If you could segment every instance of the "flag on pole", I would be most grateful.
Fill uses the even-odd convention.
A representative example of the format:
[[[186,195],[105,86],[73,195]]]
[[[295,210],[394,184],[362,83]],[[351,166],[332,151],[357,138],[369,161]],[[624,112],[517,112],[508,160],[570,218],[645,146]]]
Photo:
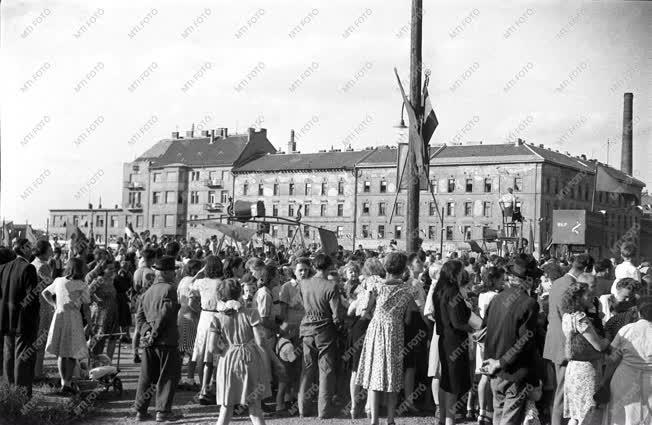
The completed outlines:
[[[25,228],[25,237],[32,245],[36,244],[37,240],[37,239],[33,233],[33,232],[30,225],[27,224]]]
[[[134,231],[132,224],[133,223],[128,223],[126,227],[125,228],[125,233],[129,239],[136,238],[138,238],[138,234]]]
[[[421,136],[420,126],[417,118],[417,114],[414,107],[408,99],[406,95],[396,68],[394,68],[398,83],[403,99],[408,116],[411,131],[410,132],[411,137],[409,143],[412,144],[415,155],[417,170],[419,175],[423,175],[425,172],[425,163],[423,138]]]
[[[422,127],[422,136],[426,150],[427,155],[427,147],[432,136],[434,132],[438,125],[438,121],[432,105],[428,90],[428,85],[430,76],[427,72],[424,83],[423,94],[423,104],[424,116]]]

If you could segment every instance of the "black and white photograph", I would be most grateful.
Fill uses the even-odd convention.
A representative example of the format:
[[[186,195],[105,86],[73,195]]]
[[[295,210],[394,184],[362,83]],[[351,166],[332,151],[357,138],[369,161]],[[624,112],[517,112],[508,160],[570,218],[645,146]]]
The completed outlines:
[[[139,423],[293,425],[652,425],[652,192],[652,1],[592,0],[240,0],[2,0],[0,14],[0,425],[134,425]]]

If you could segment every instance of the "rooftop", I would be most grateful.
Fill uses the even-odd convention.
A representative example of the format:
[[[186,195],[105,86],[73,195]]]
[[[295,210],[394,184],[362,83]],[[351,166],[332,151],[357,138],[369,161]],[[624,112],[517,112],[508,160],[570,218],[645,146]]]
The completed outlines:
[[[193,167],[210,166],[231,166],[238,158],[248,142],[248,134],[236,134],[223,138],[219,138],[210,144],[210,137],[197,137],[178,139],[164,139],[158,142],[139,157],[135,161],[151,161],[151,167],[161,167],[180,164]]]
[[[306,170],[346,170],[353,169],[357,163],[376,151],[370,150],[364,150],[362,151],[332,151],[312,153],[270,154],[261,157],[252,161],[246,163],[234,170],[234,172],[250,173],[257,172],[293,171]]]

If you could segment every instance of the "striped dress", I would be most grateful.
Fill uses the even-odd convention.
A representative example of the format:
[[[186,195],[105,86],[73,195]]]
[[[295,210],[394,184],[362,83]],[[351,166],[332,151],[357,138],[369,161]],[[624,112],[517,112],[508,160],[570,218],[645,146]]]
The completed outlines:
[[[179,284],[177,289],[179,302],[181,306],[178,315],[177,322],[180,334],[179,345],[179,349],[182,354],[192,356],[193,352],[199,319],[201,310],[200,297],[198,290],[194,289],[192,285],[192,276],[187,276],[182,279]]]

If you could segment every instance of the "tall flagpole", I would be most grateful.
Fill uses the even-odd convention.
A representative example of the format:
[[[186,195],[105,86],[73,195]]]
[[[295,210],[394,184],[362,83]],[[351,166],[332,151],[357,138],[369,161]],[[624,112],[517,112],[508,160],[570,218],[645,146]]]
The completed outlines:
[[[413,141],[419,138],[419,126],[410,125],[407,164],[406,170],[407,186],[406,231],[406,251],[410,253],[418,251],[417,240],[419,236],[419,211],[420,189],[420,179],[417,171],[415,145]],[[410,102],[416,111],[417,122],[420,122],[422,117],[421,94],[422,42],[422,14],[423,0],[412,0],[411,19],[410,73]]]

